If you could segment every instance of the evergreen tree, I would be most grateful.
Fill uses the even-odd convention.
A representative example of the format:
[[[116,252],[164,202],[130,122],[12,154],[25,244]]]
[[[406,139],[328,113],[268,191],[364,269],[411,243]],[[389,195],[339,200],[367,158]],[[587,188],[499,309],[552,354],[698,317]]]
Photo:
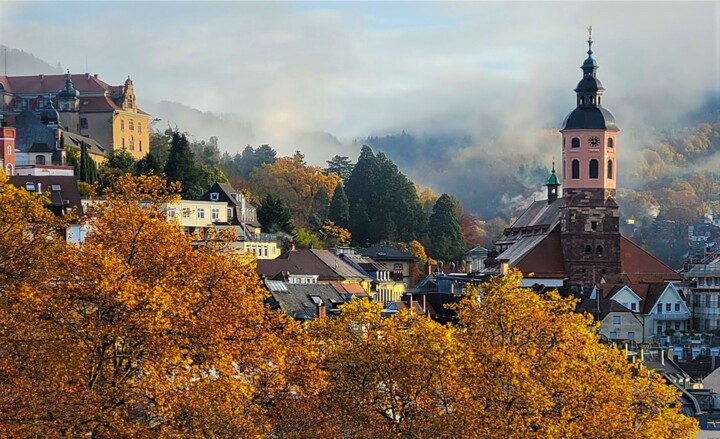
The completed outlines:
[[[143,158],[139,160],[136,164],[136,175],[145,175],[158,174],[161,168],[157,162],[155,156],[150,153]]]
[[[81,147],[80,158],[78,168],[78,173],[79,181],[88,183],[92,185],[97,179],[97,169],[95,163],[89,155],[88,151],[88,147],[85,142],[81,142]]]
[[[248,179],[253,170],[257,167],[257,164],[254,149],[249,145],[247,145],[240,156],[236,155],[235,160],[236,164],[238,167],[239,175],[245,179]]]
[[[270,194],[263,199],[257,211],[257,217],[264,231],[269,232],[276,232],[281,231],[292,235],[294,231],[291,221],[292,214],[281,198],[275,196]]]
[[[413,183],[398,170],[397,166],[382,153],[375,155],[368,146],[364,145],[345,187],[350,213],[349,229],[356,244],[363,245],[389,239],[393,240],[408,241],[424,238],[427,219],[420,203]]]
[[[348,157],[344,156],[336,155],[330,160],[326,161],[328,166],[325,170],[326,173],[334,173],[338,175],[342,178],[343,182],[346,182],[352,172],[354,166]]]
[[[150,131],[150,147],[149,154],[152,155],[157,166],[158,171],[164,169],[168,158],[170,143],[173,131],[171,129],[167,129],[164,133],[154,130]]]
[[[339,227],[345,228],[349,228],[349,206],[347,197],[345,193],[344,187],[341,182],[335,188],[330,206],[328,217],[333,223]]]
[[[430,250],[431,255],[435,258],[449,262],[461,260],[464,252],[464,240],[457,212],[457,205],[453,199],[447,194],[443,194],[436,202],[433,208],[433,212],[429,220],[429,237],[431,245]]]
[[[189,142],[185,134],[177,131],[173,131],[170,150],[164,171],[168,182],[181,182],[182,186],[181,197],[188,198],[189,194],[197,191],[198,181],[199,174],[194,162],[194,155],[190,147]]]

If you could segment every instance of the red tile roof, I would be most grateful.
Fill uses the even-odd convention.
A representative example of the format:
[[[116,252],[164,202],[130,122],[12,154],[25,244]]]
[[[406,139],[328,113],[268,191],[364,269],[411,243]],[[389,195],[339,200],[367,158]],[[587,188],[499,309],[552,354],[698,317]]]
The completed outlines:
[[[13,93],[46,95],[47,94],[55,94],[65,87],[65,74],[57,75],[8,76],[0,76],[0,83],[9,91]],[[75,89],[81,92],[101,92],[110,91],[111,86],[93,75],[87,74],[72,74],[71,79]]]
[[[81,112],[107,112],[117,110],[121,110],[121,107],[115,104],[111,98],[107,96],[103,95],[103,96],[80,97],[80,103],[79,108]]]
[[[540,278],[557,278],[561,279],[565,277],[564,259],[560,239],[560,234],[559,227],[557,227],[534,247],[530,250],[517,262],[516,267],[524,273],[534,273],[534,276]]]
[[[682,276],[674,270],[625,237],[621,237],[620,245],[622,273],[632,279],[633,283],[642,282],[661,282],[665,280],[683,280]]]

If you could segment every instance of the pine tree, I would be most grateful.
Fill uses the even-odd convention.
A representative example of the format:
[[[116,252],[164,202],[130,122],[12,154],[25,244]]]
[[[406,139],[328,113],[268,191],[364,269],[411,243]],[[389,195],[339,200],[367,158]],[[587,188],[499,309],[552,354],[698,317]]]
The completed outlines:
[[[345,193],[344,187],[341,182],[335,189],[330,206],[328,217],[333,223],[339,227],[345,228],[349,228],[349,206],[347,197]]]
[[[464,252],[464,240],[457,213],[457,206],[454,200],[448,194],[443,194],[436,202],[433,208],[433,212],[429,220],[429,236],[431,245],[430,252],[434,258],[450,262],[460,260]]]
[[[181,182],[182,186],[181,196],[186,199],[190,193],[194,192],[197,184],[198,174],[194,161],[194,156],[192,152],[186,135],[177,131],[173,131],[170,150],[164,171],[168,182]]]
[[[270,232],[276,232],[281,231],[290,234],[294,232],[293,227],[291,222],[292,214],[281,198],[275,196],[271,194],[262,199],[260,206],[257,211],[258,220],[265,231]]]
[[[79,164],[78,168],[79,170],[78,177],[81,182],[86,182],[92,185],[97,179],[97,169],[95,163],[89,155],[88,151],[88,147],[85,142],[81,142],[81,148]]]

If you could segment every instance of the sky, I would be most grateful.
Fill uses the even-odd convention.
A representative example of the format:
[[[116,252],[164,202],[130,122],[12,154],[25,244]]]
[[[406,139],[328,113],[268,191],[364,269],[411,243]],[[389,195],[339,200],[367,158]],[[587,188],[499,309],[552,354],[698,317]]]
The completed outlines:
[[[29,52],[53,65],[58,63],[75,73],[89,71],[111,84],[121,84],[128,75],[132,77],[140,105],[156,110],[160,101],[173,101],[220,117],[218,124],[183,121],[181,128],[201,138],[218,135],[221,148],[235,153],[247,144],[269,143],[283,156],[301,148],[311,163],[321,164],[336,151],[357,157],[346,149],[353,139],[399,132],[466,132],[483,145],[483,138],[506,139],[506,148],[531,149],[536,131],[557,128],[575,103],[573,89],[582,75],[579,67],[586,56],[587,26],[593,25],[594,55],[600,66],[598,74],[606,89],[604,103],[615,115],[627,139],[641,145],[651,128],[669,124],[699,105],[708,93],[720,90],[720,8],[718,2],[285,2],[10,2],[0,1],[0,44]],[[317,132],[334,135],[343,145],[318,140]],[[178,123],[168,110],[162,123]],[[486,152],[480,145],[475,154]]]

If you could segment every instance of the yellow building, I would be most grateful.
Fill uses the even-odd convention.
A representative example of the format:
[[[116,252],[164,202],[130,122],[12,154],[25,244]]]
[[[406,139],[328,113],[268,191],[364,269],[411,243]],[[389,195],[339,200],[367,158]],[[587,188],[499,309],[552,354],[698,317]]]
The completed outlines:
[[[133,82],[129,77],[122,85],[112,86],[99,79],[97,74],[68,74],[62,75],[0,76],[0,114],[15,115],[25,110],[34,111],[39,108],[44,108],[46,101],[50,98],[59,114],[59,125],[64,131],[92,138],[109,151],[127,150],[137,159],[144,157],[149,151],[149,131],[150,115],[137,108]]]

